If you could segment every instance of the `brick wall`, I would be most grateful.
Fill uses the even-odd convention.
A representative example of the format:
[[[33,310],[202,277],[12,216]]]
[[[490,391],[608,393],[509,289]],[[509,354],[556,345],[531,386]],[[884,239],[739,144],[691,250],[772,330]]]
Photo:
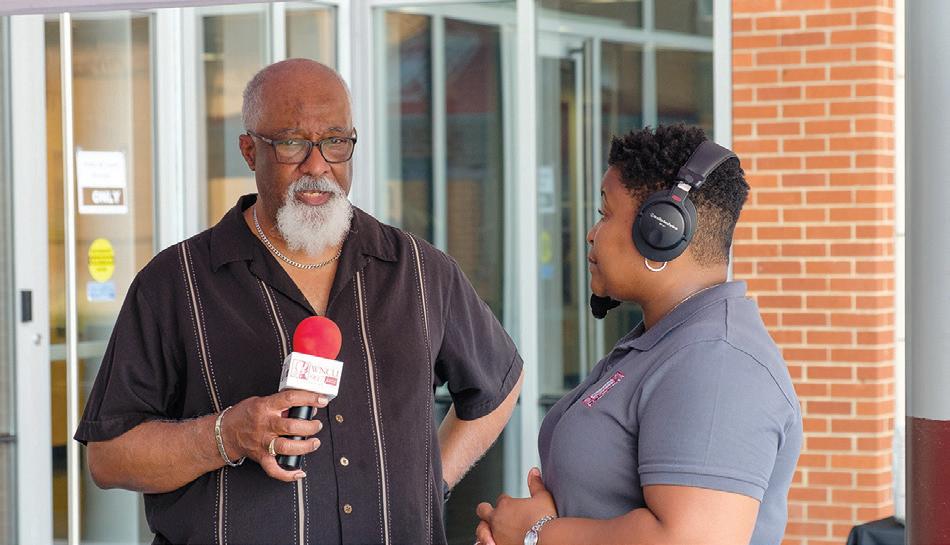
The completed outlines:
[[[768,327],[783,351],[804,410],[805,444],[790,496],[786,544],[842,545],[852,525],[893,514],[891,445],[894,420],[895,291],[894,216],[894,0],[733,0],[733,79],[734,143],[753,189],[736,232],[734,276],[747,280]]]

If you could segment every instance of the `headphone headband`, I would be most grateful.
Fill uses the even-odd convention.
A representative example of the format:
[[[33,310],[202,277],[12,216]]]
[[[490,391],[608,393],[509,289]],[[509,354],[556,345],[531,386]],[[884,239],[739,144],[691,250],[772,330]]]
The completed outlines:
[[[704,183],[706,179],[717,167],[730,158],[737,158],[734,152],[709,140],[705,140],[698,146],[677,173],[676,180],[684,182],[694,189],[699,189]]]

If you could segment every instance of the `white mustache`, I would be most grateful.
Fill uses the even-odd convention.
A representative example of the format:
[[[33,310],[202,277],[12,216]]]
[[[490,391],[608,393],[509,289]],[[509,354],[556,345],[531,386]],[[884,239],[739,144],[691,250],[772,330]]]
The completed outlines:
[[[292,192],[305,191],[316,191],[330,193],[339,196],[343,195],[342,189],[336,184],[324,177],[318,179],[308,176],[303,176],[291,184],[290,189]]]

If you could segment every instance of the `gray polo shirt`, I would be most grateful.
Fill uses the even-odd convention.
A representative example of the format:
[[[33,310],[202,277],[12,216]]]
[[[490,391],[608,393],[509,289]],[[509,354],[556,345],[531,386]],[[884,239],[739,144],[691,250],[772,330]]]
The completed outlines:
[[[604,519],[615,517],[645,506],[642,487],[650,485],[682,485],[725,491],[753,497],[761,502],[751,543],[755,545],[780,544],[787,520],[787,495],[802,444],[802,414],[784,361],[762,322],[755,302],[745,297],[745,282],[730,282],[706,290],[685,301],[646,332],[641,324],[622,339],[579,386],[560,400],[545,417],[538,439],[544,481],[556,500],[559,515]]]

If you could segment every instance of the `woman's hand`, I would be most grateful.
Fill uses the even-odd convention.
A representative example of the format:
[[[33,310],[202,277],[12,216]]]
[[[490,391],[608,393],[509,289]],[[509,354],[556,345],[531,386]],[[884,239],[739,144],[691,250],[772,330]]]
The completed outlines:
[[[556,515],[556,508],[553,498],[544,485],[538,468],[533,468],[528,473],[527,482],[531,498],[515,499],[503,494],[498,497],[495,508],[487,502],[479,504],[476,511],[481,521],[476,530],[476,537],[481,545],[521,545],[528,530],[539,520],[548,515]]]

